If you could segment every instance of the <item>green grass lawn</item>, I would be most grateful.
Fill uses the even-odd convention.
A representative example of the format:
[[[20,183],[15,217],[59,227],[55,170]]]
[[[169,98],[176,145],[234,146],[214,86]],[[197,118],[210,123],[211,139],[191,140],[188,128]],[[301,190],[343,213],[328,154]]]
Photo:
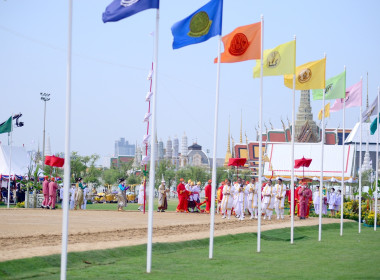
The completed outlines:
[[[380,279],[380,273],[380,242],[379,233],[370,228],[363,227],[362,233],[358,234],[357,223],[344,223],[344,237],[339,237],[339,224],[323,225],[322,242],[318,242],[318,226],[295,228],[295,244],[291,245],[289,241],[289,229],[281,229],[262,232],[261,253],[256,253],[257,243],[256,235],[252,233],[216,237],[214,245],[214,259],[208,260],[208,239],[174,243],[162,243],[154,244],[153,251],[152,273],[146,274],[146,245],[119,248],[113,249],[72,253],[68,254],[68,279],[246,279]],[[9,261],[0,263],[0,279],[59,279],[60,267],[60,254],[51,256]]]

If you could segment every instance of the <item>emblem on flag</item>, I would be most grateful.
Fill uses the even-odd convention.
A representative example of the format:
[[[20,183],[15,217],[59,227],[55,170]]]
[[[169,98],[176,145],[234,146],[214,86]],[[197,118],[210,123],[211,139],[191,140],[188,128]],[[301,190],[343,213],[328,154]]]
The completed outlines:
[[[201,11],[197,13],[192,16],[189,26],[190,32],[189,30],[188,36],[193,37],[200,37],[205,35],[208,33],[212,23],[212,20],[210,20],[208,15],[205,11]]]
[[[265,65],[269,68],[273,68],[277,67],[280,63],[281,59],[280,53],[278,51],[274,51],[270,53],[267,58],[267,65]]]
[[[127,7],[132,5],[141,0],[121,0],[120,3],[121,6]]]
[[[298,81],[301,83],[305,83],[309,81],[311,79],[312,75],[312,71],[308,68],[301,70],[298,76]]]
[[[326,86],[325,90],[325,94],[326,94],[330,91],[331,91],[333,87],[333,83],[330,83],[330,84]]]
[[[236,33],[231,41],[230,46],[228,50],[230,54],[235,56],[239,56],[245,53],[249,46],[249,42],[248,39],[245,34],[241,33]]]

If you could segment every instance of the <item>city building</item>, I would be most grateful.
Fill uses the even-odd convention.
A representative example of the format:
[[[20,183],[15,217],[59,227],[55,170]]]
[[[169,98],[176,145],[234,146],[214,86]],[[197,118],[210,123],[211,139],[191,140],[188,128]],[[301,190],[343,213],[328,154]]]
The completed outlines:
[[[132,158],[135,154],[135,145],[133,144],[129,144],[129,142],[124,139],[126,138],[120,138],[120,140],[115,141],[115,148],[114,157],[123,156],[132,156]]]

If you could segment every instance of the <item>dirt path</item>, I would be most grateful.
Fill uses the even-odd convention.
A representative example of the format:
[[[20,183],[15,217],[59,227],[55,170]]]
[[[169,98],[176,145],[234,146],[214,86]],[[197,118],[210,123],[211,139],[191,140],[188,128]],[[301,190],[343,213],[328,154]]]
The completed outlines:
[[[61,248],[62,210],[53,211],[38,209],[1,209],[0,214],[0,261],[54,254],[60,254]],[[140,212],[93,211],[69,211],[69,243],[68,248],[69,252],[111,248],[142,244],[147,242],[147,221],[148,215]],[[161,213],[154,212],[154,219],[153,242],[175,242],[209,237],[210,224],[210,215],[202,214],[182,214],[169,212]],[[235,218],[228,220],[223,220],[220,215],[215,215],[215,236],[257,231],[257,220],[248,220],[240,221]],[[262,231],[279,228],[290,227],[290,218],[286,216],[285,220],[262,221]],[[306,226],[318,224],[318,218],[312,218],[302,221],[295,218],[295,226]],[[323,223],[338,223],[339,219],[323,219]]]

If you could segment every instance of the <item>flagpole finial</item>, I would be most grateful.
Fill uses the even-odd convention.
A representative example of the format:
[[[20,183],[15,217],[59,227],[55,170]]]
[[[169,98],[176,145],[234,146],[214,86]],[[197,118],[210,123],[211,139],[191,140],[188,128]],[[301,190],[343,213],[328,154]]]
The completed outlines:
[[[294,40],[296,40],[296,35],[293,36]]]
[[[264,18],[263,14],[261,14],[261,20],[265,19]]]

